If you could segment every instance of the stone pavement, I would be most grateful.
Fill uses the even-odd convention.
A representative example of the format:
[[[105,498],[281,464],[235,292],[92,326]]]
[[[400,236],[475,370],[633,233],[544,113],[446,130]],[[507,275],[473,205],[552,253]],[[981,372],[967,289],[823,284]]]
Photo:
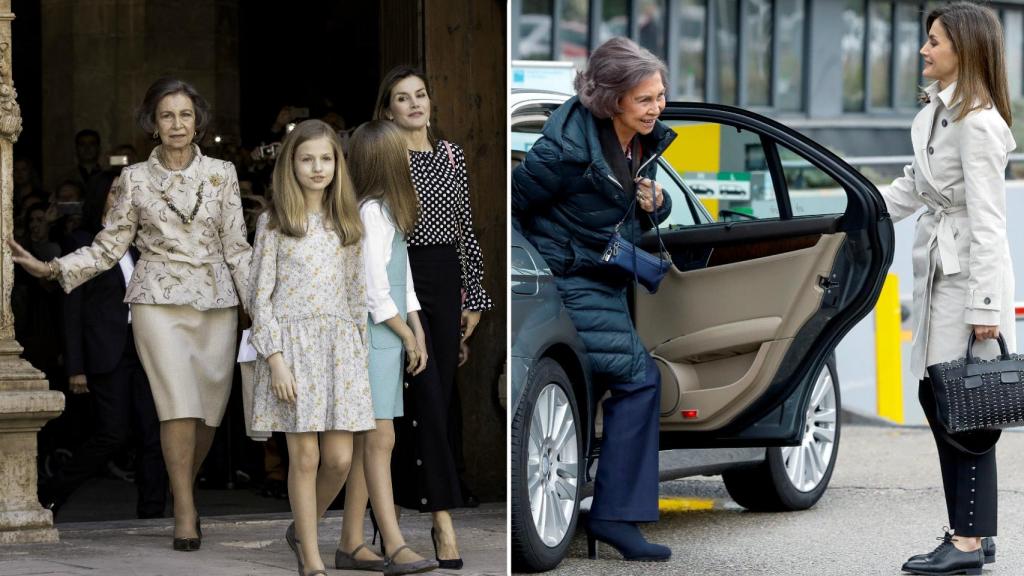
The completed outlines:
[[[296,573],[296,562],[282,535],[291,519],[289,514],[276,513],[203,517],[203,545],[200,551],[188,553],[171,550],[172,523],[170,519],[67,523],[58,524],[60,543],[0,547],[0,574],[7,576],[122,576],[280,576]],[[489,576],[507,574],[507,530],[506,509],[503,504],[484,504],[476,509],[461,509],[453,512],[465,568],[458,571],[438,570],[435,574],[457,574],[461,576]],[[412,548],[425,556],[431,556],[430,515],[406,512],[401,522],[404,535]],[[353,576],[371,573],[333,570],[333,556],[341,524],[341,511],[331,511],[321,524],[320,547],[330,575]],[[370,535],[369,521],[364,529]]]

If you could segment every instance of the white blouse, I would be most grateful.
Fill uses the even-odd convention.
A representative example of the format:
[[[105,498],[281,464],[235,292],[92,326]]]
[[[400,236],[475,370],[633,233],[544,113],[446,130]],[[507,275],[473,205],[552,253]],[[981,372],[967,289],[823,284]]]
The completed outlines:
[[[360,205],[360,214],[364,229],[362,244],[367,293],[367,302],[371,318],[376,325],[398,315],[398,309],[391,297],[391,288],[387,272],[392,253],[392,244],[397,230],[392,221],[390,215],[378,200],[370,200]],[[406,312],[420,311],[421,307],[416,295],[410,266],[406,259]]]

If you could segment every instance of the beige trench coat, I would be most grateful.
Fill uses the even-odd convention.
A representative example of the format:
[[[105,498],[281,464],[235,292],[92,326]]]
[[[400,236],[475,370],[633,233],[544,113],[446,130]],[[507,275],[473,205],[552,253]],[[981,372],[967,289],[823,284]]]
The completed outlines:
[[[972,325],[998,325],[1012,353],[1015,349],[1014,278],[1006,233],[1005,172],[1009,153],[1017,147],[1008,127],[995,108],[977,109],[959,122],[953,122],[958,106],[952,100],[956,83],[939,92],[937,82],[926,89],[930,101],[914,118],[911,133],[915,161],[882,194],[894,223],[924,208],[917,222],[912,253],[914,279],[912,373],[919,378],[926,376],[926,366],[963,357]],[[976,344],[975,355],[988,358],[999,353],[995,341]]]

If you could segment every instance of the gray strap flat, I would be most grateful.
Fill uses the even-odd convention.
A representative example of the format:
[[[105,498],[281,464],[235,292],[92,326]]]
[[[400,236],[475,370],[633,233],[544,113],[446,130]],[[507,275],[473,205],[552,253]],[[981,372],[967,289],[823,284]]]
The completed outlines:
[[[389,555],[385,557],[385,565],[383,572],[385,576],[395,576],[419,573],[431,571],[438,568],[438,564],[435,560],[427,559],[422,559],[417,561],[404,563],[395,563],[393,559],[404,549],[409,549],[408,545],[403,545]]]
[[[381,559],[367,560],[361,560],[356,558],[358,551],[364,548],[371,550],[364,542],[350,552],[345,552],[340,549],[336,549],[335,558],[335,565],[337,569],[342,570],[346,569],[348,570],[381,571],[385,568],[386,564],[385,560]]]

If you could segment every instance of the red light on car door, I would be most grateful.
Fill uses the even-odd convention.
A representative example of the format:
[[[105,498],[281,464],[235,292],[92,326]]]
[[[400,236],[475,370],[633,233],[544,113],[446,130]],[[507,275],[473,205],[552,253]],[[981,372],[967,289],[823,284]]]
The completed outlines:
[[[681,410],[681,416],[685,419],[694,419],[698,417],[698,410],[694,409],[688,410]]]

